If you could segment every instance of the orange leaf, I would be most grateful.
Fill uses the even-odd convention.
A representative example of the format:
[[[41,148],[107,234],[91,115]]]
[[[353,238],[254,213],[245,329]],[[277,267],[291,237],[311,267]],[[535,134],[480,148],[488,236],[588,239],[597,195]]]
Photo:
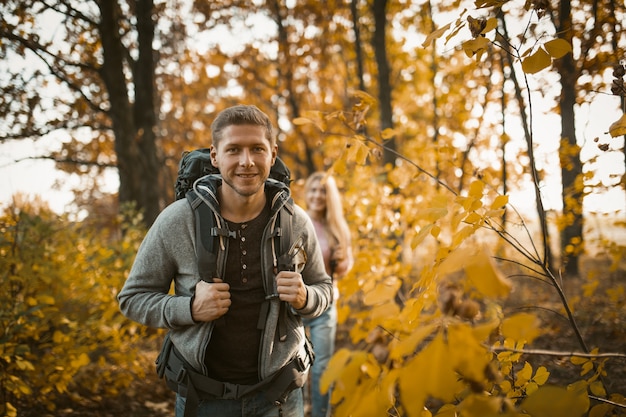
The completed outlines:
[[[422,44],[422,47],[427,47],[435,40],[439,38],[449,29],[450,25],[450,23],[448,23],[448,24],[434,31],[427,36],[425,40]]]
[[[548,53],[552,58],[556,59],[560,58],[564,56],[568,53],[572,52],[572,48],[570,43],[563,39],[558,38],[548,42],[544,44],[544,47]]]
[[[609,131],[610,135],[614,138],[619,136],[626,135],[626,114],[623,114],[620,118],[620,119],[610,125]]]
[[[532,416],[571,417],[583,416],[589,407],[589,399],[585,391],[573,392],[562,387],[548,386],[543,386],[525,399],[521,404],[521,408]]]
[[[551,60],[550,56],[545,50],[540,48],[534,53],[529,56],[522,61],[522,68],[525,73],[530,74],[534,74],[546,68],[551,65]]]

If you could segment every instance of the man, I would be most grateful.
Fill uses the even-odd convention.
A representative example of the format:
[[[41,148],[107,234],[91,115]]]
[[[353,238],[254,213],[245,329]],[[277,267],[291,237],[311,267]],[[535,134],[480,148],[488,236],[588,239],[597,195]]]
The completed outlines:
[[[196,259],[195,218],[187,199],[178,200],[166,208],[155,221],[141,245],[128,278],[118,297],[122,314],[144,325],[169,329],[168,340],[173,347],[161,351],[161,359],[165,362],[168,385],[177,391],[176,416],[303,416],[302,378],[292,381],[294,363],[307,368],[311,361],[306,358],[306,339],[301,318],[317,317],[325,311],[332,301],[332,282],[326,272],[313,225],[303,209],[294,204],[292,228],[295,270],[280,270],[275,252],[276,216],[290,195],[287,185],[267,179],[277,156],[277,146],[270,119],[255,106],[239,105],[227,109],[218,114],[212,125],[211,163],[219,170],[220,175],[211,176],[196,187],[222,228],[228,228],[226,236],[220,236],[220,252],[217,257],[217,276],[210,282],[202,281]],[[173,280],[175,295],[168,294]]]

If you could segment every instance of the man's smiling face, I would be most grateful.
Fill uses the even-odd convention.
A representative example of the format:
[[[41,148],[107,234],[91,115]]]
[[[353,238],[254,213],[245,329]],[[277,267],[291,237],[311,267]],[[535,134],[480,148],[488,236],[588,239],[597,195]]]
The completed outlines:
[[[255,125],[232,125],[225,128],[218,145],[211,148],[212,164],[218,168],[223,179],[223,185],[243,197],[250,197],[264,191],[264,183],[268,177],[277,155],[277,147],[271,144],[265,136],[266,132],[264,127]]]

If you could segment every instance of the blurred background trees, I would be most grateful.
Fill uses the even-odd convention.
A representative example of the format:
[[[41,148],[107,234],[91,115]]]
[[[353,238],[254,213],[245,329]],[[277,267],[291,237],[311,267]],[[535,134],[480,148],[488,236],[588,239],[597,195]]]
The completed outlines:
[[[626,162],[622,125],[609,129],[624,111],[625,7],[620,1],[530,1],[523,5],[508,1],[444,2],[418,1],[239,1],[6,1],[0,5],[0,139],[3,151],[19,141],[54,139],[46,158],[54,160],[58,169],[81,177],[72,210],[83,213],[85,224],[115,230],[121,223],[117,216],[133,207],[141,213],[145,228],[171,200],[181,151],[210,145],[210,124],[217,111],[237,103],[254,103],[270,115],[278,129],[279,153],[292,169],[296,199],[303,179],[314,170],[333,169],[341,184],[363,266],[358,285],[346,287],[346,299],[380,288],[391,289],[393,305],[370,294],[367,303],[379,304],[378,320],[363,319],[375,329],[425,293],[435,297],[439,263],[463,245],[488,242],[499,255],[511,255],[488,238],[476,234],[488,218],[493,229],[514,234],[515,242],[530,250],[530,262],[548,270],[547,276],[590,277],[580,272],[581,256],[606,255],[617,269],[623,252]],[[119,192],[106,194],[104,180],[111,171],[119,178]],[[521,196],[489,211],[475,214],[504,195]],[[590,120],[596,102],[602,102],[603,121]],[[522,218],[510,209],[523,206]],[[355,344],[368,337],[355,335]],[[478,191],[477,181],[487,185]]]

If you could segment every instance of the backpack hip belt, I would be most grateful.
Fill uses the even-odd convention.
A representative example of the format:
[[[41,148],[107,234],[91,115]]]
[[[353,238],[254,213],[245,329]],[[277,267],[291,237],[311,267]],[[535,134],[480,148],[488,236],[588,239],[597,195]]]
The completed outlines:
[[[264,389],[266,397],[277,406],[283,404],[292,390],[303,386],[308,376],[308,372],[313,361],[312,352],[307,344],[305,358],[297,355],[275,374],[253,385],[235,384],[216,380],[195,371],[183,360],[173,344],[167,335],[164,345],[168,351],[162,351],[157,360],[157,367],[165,377],[168,387],[186,399],[185,417],[195,416],[200,399],[240,399],[246,395]]]

